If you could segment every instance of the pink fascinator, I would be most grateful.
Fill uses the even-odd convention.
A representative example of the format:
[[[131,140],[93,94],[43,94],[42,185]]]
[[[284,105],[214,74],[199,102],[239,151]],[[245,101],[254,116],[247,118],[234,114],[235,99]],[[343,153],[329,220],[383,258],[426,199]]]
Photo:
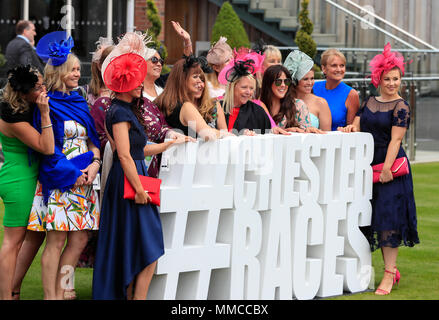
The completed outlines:
[[[233,82],[236,78],[242,76],[246,74],[252,74],[254,75],[261,70],[262,65],[265,58],[265,56],[246,48],[240,48],[238,51],[234,50],[235,57],[226,65],[218,75],[218,79],[221,84],[225,85],[229,82]]]
[[[371,81],[374,86],[378,88],[381,78],[382,74],[389,71],[395,67],[399,67],[403,76],[405,72],[405,66],[404,57],[398,52],[392,52],[390,43],[386,43],[383,53],[377,55],[372,59],[370,63],[371,77]]]

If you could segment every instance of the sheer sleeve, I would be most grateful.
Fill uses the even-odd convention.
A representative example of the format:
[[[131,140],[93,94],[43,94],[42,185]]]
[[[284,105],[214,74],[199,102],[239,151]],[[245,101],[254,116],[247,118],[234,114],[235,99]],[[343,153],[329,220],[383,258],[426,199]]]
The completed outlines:
[[[401,100],[401,101],[397,103],[393,112],[392,122],[392,126],[404,127],[408,129],[410,124],[410,108],[408,104],[405,100]]]
[[[312,126],[308,108],[305,103],[301,100],[297,98],[295,102],[296,106],[296,115],[295,115],[298,126],[302,129],[305,129]]]
[[[361,116],[362,114],[368,101],[369,101],[370,96],[368,97],[364,100],[360,106],[359,110],[357,111],[356,116],[362,117]]]

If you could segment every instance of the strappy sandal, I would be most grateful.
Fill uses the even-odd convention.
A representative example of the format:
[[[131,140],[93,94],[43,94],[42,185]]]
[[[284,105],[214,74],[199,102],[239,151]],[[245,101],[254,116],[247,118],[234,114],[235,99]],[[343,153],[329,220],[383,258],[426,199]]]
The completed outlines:
[[[17,292],[12,292],[12,299],[15,300],[20,300],[20,293],[19,291]]]
[[[76,300],[77,298],[76,293],[74,289],[68,289],[70,290],[65,290],[64,293],[64,300]]]

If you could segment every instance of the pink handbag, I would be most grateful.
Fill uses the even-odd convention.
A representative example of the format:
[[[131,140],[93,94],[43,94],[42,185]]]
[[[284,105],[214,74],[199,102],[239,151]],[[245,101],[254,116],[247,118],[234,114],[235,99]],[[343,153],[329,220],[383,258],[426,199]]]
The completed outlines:
[[[391,170],[393,177],[398,177],[409,174],[409,170],[408,161],[406,157],[400,157],[402,158],[397,158],[394,162],[391,168]],[[384,163],[383,163],[372,166],[373,172],[373,183],[375,183],[379,182],[379,178],[383,168]]]

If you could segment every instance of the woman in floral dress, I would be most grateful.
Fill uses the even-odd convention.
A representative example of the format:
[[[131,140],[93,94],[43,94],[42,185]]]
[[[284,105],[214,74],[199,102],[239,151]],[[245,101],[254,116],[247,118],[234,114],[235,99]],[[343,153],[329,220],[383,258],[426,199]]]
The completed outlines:
[[[28,229],[35,231],[47,232],[46,244],[42,256],[42,281],[45,299],[63,299],[65,290],[73,287],[74,269],[81,253],[87,242],[88,238],[86,230],[97,230],[99,223],[99,209],[98,196],[92,185],[100,166],[99,139],[86,100],[75,91],[80,77],[80,63],[78,58],[70,52],[74,42],[71,37],[66,40],[66,32],[54,32],[42,38],[37,48],[37,53],[48,62],[46,66],[44,79],[47,86],[50,99],[51,115],[55,139],[55,154],[41,158],[38,184],[31,211]],[[38,112],[34,119],[34,124],[37,129],[41,128]],[[47,45],[50,49],[40,47],[40,43]]]

